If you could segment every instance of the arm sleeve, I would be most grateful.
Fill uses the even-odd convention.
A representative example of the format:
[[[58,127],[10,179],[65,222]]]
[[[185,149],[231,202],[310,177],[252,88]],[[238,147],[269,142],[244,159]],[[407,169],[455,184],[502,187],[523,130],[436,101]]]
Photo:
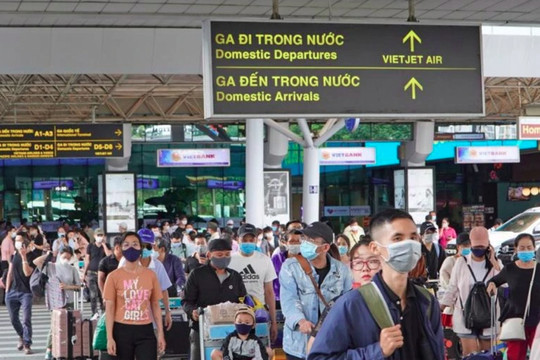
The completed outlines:
[[[105,272],[106,272],[106,265],[107,257],[104,257],[104,258],[100,260],[98,267],[98,271]]]
[[[434,244],[439,247],[438,267],[437,269],[440,274],[440,272],[441,268],[446,258],[445,248],[444,250],[439,244]]]
[[[178,287],[182,287],[185,284],[186,280],[182,262],[179,258],[175,256],[174,273],[175,271],[176,284]]]
[[[463,261],[462,258],[458,258],[453,268],[450,279],[450,282],[447,289],[444,294],[443,298],[441,299],[440,303],[447,306],[453,306],[456,302],[459,293],[458,284],[461,277],[461,272],[462,266],[459,264]]]
[[[187,315],[191,318],[192,316],[193,310],[197,309],[197,302],[199,295],[198,285],[196,279],[197,271],[193,271],[188,277],[186,284],[185,291],[185,295],[182,304],[183,308]]]
[[[103,299],[106,300],[115,301],[116,297],[115,280],[115,276],[114,272],[110,274],[109,275],[105,282],[103,295]]]
[[[431,296],[431,302],[432,300],[431,309],[431,317],[430,321],[433,331],[435,335],[435,343],[437,344],[436,349],[436,353],[434,359],[438,359],[442,360],[445,359],[445,355],[444,334],[442,325],[441,320],[441,316],[440,305],[435,296]]]
[[[155,261],[155,268],[159,283],[161,287],[161,291],[164,291],[168,289],[172,284],[170,279],[162,263],[157,260],[152,260]]]
[[[266,265],[267,270],[265,276],[264,283],[266,283],[271,282],[277,278],[277,276],[274,265],[273,264],[271,259],[267,257],[265,259],[267,263],[267,267]]]
[[[506,283],[507,283],[507,269],[505,266],[499,273],[491,278],[487,283],[492,282],[498,287]]]
[[[446,258],[443,263],[440,270],[440,275],[441,285],[446,288],[449,284],[451,276],[451,272],[452,262],[451,258]]]
[[[283,314],[285,317],[285,325],[294,330],[300,320],[304,319],[306,316],[301,310],[303,306],[298,294],[299,291],[297,283],[290,269],[290,263],[284,265],[280,272],[280,296]]]

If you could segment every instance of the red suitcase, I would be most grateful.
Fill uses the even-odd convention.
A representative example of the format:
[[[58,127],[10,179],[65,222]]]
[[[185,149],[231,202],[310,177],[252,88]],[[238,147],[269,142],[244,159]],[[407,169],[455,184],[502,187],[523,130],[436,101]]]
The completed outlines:
[[[81,314],[80,310],[73,310],[59,309],[54,311],[53,309],[51,325],[53,330],[52,335],[52,356],[57,359],[71,359],[80,358],[82,355],[82,348],[81,343],[82,337]]]
[[[94,351],[92,345],[94,332],[97,324],[97,320],[84,319],[82,322],[82,343],[81,341],[82,349],[82,355],[84,359],[97,359],[99,355],[99,351]]]

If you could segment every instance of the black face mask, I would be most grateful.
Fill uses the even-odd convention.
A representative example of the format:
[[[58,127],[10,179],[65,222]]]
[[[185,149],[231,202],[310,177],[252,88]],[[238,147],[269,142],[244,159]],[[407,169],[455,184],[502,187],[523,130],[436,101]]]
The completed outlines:
[[[474,256],[479,257],[477,258],[484,257],[486,255],[487,249],[485,248],[472,248],[471,250]]]

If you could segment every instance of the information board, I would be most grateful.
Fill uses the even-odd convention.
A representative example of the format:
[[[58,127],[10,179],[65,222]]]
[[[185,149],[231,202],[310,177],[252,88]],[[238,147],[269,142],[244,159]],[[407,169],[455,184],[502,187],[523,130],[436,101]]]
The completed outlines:
[[[481,26],[390,25],[268,21],[264,22],[237,22],[209,20],[203,23],[203,73],[206,118],[229,118],[265,116],[274,118],[305,117],[367,117],[412,116],[416,117],[479,116],[484,115],[484,97],[481,61]]]
[[[125,157],[130,150],[130,146],[125,146],[131,133],[131,125],[127,124],[63,124],[59,125],[0,125],[0,159],[37,159],[60,158]]]

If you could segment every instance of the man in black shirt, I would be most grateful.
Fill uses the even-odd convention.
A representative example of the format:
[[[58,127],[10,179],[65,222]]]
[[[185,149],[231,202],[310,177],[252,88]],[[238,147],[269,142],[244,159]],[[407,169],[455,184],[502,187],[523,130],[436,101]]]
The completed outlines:
[[[196,252],[191,256],[187,257],[186,261],[185,272],[188,274],[195,269],[205,265],[207,262],[207,242],[206,237],[202,234],[197,234],[195,237]]]
[[[420,226],[420,234],[422,238],[423,245],[422,246],[422,253],[425,257],[428,276],[429,280],[435,280],[439,278],[439,271],[446,257],[444,249],[436,242],[438,239],[438,233],[436,228],[432,222],[426,221]]]
[[[12,325],[19,336],[18,350],[24,350],[25,354],[32,354],[31,346],[32,344],[32,326],[31,322],[32,304],[32,294],[29,282],[30,277],[35,267],[33,260],[37,257],[30,247],[30,242],[26,239],[25,235],[18,234],[15,239],[15,244],[16,252],[12,258],[8,272],[6,288],[6,304],[10,317]],[[20,323],[19,312],[22,309],[23,315],[23,324]]]
[[[110,273],[118,268],[118,264],[122,257],[122,246],[121,248],[122,240],[122,236],[116,236],[113,241],[113,249],[111,254],[105,257],[99,262],[98,271],[98,282],[99,290],[103,293],[106,278]]]
[[[102,229],[97,229],[94,233],[95,242],[88,245],[85,260],[85,267],[83,273],[84,275],[82,281],[86,280],[90,293],[92,315],[97,319],[98,315],[98,301],[101,309],[103,309],[103,302],[100,290],[98,284],[98,269],[100,261],[106,256],[110,256],[111,252],[107,245],[104,241],[105,235]]]
[[[190,337],[191,347],[191,360],[200,360],[199,323],[198,324],[199,316],[197,309],[229,301],[231,302],[238,303],[240,298],[247,294],[242,278],[238,272],[228,268],[231,260],[231,245],[226,239],[215,239],[209,243],[208,250],[209,263],[192,271],[188,278],[186,285],[184,298],[182,303],[184,310],[192,321]]]

